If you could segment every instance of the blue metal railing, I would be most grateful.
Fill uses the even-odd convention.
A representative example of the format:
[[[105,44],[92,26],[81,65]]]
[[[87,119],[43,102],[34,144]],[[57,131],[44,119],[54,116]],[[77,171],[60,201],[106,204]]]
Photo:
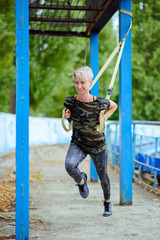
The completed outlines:
[[[110,122],[106,127],[106,138],[107,142],[108,156],[108,160],[111,165],[112,165],[113,169],[118,168],[118,170],[120,165],[119,158],[119,122],[117,121],[113,122]]]
[[[132,154],[133,178],[147,186],[155,189],[160,191],[157,187],[158,183],[160,186],[160,122],[132,121]],[[114,170],[115,168],[119,169],[120,165],[120,161],[119,132],[119,121],[109,122],[106,126],[106,134],[108,153],[108,160]]]

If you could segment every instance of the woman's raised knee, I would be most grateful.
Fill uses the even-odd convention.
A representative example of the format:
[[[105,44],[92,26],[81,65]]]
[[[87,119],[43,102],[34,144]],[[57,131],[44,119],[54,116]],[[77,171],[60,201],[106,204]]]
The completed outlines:
[[[65,162],[65,168],[68,173],[74,172],[76,167],[75,163],[72,161],[69,161]]]

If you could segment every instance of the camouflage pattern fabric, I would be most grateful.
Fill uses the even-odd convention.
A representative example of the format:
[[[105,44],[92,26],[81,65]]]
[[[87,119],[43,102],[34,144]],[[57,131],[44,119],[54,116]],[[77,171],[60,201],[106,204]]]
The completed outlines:
[[[109,100],[105,99],[106,98],[97,97],[97,99],[92,102],[81,102],[77,100],[76,101],[76,96],[70,96],[66,98],[64,102],[64,106],[70,110],[71,114],[73,130],[72,138],[71,142],[77,143],[79,147],[85,152],[89,154],[92,153],[99,153],[105,150],[106,148],[106,143],[105,134],[103,133],[101,134],[97,132],[97,128],[99,113],[102,110],[106,110],[109,108],[110,104]]]

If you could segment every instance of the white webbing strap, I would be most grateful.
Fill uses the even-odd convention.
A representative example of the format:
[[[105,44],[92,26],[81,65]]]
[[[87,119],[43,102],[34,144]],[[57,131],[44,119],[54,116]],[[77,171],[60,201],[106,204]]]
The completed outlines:
[[[121,55],[120,54],[120,52],[118,57],[120,59],[121,59],[122,51],[123,53],[124,44],[131,28],[132,26],[132,20],[131,23],[127,32],[124,37],[121,41],[122,42],[119,42],[117,46],[107,60],[103,66],[100,70],[99,72],[93,81],[91,86],[90,89],[91,90],[92,88],[101,76],[108,66],[116,54],[119,50],[120,47],[123,50],[121,51],[120,49]],[[116,75],[117,71],[115,69],[114,72],[112,76],[112,79],[114,74]],[[116,64],[118,67],[119,65],[118,63],[118,65]],[[120,56],[120,58],[119,57]]]
[[[119,14],[122,13],[126,14],[132,17],[133,18],[132,12],[126,11],[128,10],[120,9],[119,12]]]
[[[91,86],[90,89],[91,91],[92,88],[101,76],[105,70],[112,60],[119,50],[120,46],[121,46],[121,42],[120,42],[109,57],[103,66],[100,70],[99,72],[93,81]]]
[[[113,87],[115,80],[118,69],[122,55],[125,42],[130,30],[132,26],[132,20],[131,23],[127,32],[124,37],[119,44],[121,48],[118,56],[114,70],[111,81],[110,82],[109,89],[113,89]],[[103,133],[104,129],[104,115],[106,111],[104,110],[103,109],[100,113],[100,122],[97,126],[97,130],[99,133]],[[105,98],[109,100],[111,96],[111,94],[107,94]],[[96,80],[95,83],[98,80],[96,76]]]
[[[118,56],[114,70],[111,81],[109,87],[109,89],[113,88],[113,87],[115,80],[118,69],[122,54],[125,42],[125,40],[123,40],[121,48]],[[103,133],[104,129],[104,118],[105,110],[102,110],[100,113],[100,122],[97,126],[97,130],[99,133]],[[106,96],[106,100],[107,99],[109,100],[111,95],[107,94]]]
[[[123,50],[125,42],[125,40],[123,40],[122,43],[122,45],[117,59],[113,74],[110,82],[109,89],[113,88],[113,87],[115,80],[118,69],[120,62]]]

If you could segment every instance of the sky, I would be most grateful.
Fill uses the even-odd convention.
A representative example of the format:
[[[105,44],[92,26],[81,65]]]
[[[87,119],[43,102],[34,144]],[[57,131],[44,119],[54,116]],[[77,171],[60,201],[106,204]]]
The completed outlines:
[[[118,30],[119,21],[118,18],[118,10],[113,16],[112,18],[113,24],[114,29],[117,30]]]

